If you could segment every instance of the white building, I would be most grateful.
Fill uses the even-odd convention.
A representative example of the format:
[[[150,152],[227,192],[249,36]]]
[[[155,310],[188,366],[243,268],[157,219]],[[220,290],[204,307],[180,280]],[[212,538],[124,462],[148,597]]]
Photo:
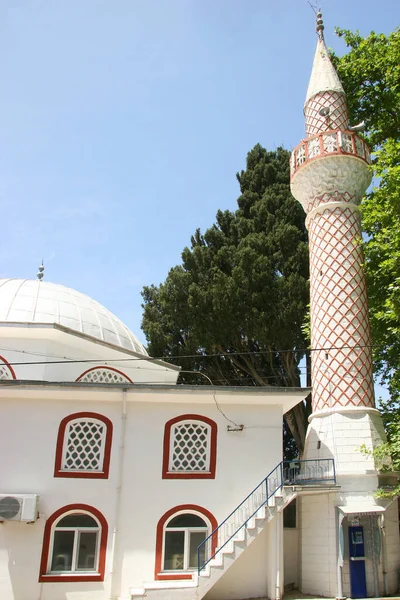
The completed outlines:
[[[197,546],[213,531],[261,480],[282,460],[282,414],[303,399],[309,390],[294,389],[232,388],[176,385],[179,369],[164,362],[150,359],[133,334],[115,317],[95,301],[68,288],[43,281],[13,280],[0,280],[1,424],[1,453],[4,458],[1,471],[0,512],[0,600],[129,599],[143,596],[174,598],[180,593],[191,598],[197,597]],[[207,598],[238,598],[274,595],[275,578],[268,561],[275,564],[276,518],[266,528],[265,508],[264,519],[257,519],[258,539],[214,587],[223,570],[201,578],[200,588],[213,587]],[[235,517],[237,527],[251,511],[247,503]],[[262,504],[265,485],[261,486],[255,508]],[[297,564],[290,566],[292,579],[296,577]],[[221,411],[234,422],[227,422]],[[243,579],[243,568],[249,579]],[[294,564],[295,555],[288,558]]]
[[[313,405],[303,461],[282,462],[282,415],[304,399],[310,389],[196,387],[176,385],[180,369],[150,356],[121,321],[93,300],[73,290],[39,280],[0,279],[0,451],[2,458],[0,481],[0,600],[131,600],[141,598],[160,600],[240,600],[251,598],[281,599],[286,587],[299,587],[303,592],[339,598],[386,595],[397,590],[399,561],[399,532],[397,502],[378,501],[374,493],[383,480],[371,457],[358,452],[362,443],[371,449],[385,438],[381,418],[374,405],[366,291],[357,239],[360,229],[357,205],[369,182],[369,152],[363,140],[348,127],[345,95],[326,51],[319,14],[317,50],[305,106],[307,136],[294,151],[291,163],[292,191],[305,207],[310,237]]]

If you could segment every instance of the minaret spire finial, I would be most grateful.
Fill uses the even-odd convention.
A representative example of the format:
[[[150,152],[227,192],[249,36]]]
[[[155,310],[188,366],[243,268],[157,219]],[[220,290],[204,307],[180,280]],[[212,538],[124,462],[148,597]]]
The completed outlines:
[[[44,267],[43,258],[40,267],[39,265],[37,276],[37,278],[40,282],[43,279],[44,275]]]
[[[323,35],[324,27],[322,15],[321,8],[318,8],[318,11],[316,15],[316,29],[319,39],[322,40],[324,39],[324,33]]]
[[[309,84],[306,95],[305,108],[312,98],[327,92],[339,93],[343,95],[343,101],[345,104],[344,94],[344,90],[337,73],[330,59],[328,50],[327,50],[324,38],[324,26],[320,7],[312,6],[316,16],[316,29],[318,36],[317,46],[316,50]],[[330,127],[331,124],[324,123],[329,126],[324,129],[326,130]],[[340,112],[336,106],[336,112]],[[318,110],[323,107],[321,105]]]

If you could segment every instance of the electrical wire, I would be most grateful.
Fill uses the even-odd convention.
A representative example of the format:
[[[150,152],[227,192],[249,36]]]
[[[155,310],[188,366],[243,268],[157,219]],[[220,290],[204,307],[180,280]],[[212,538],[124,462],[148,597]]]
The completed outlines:
[[[219,358],[244,355],[249,356],[290,353],[305,351],[323,351],[327,352],[333,350],[364,348],[370,348],[373,346],[357,344],[353,346],[346,346],[311,349],[277,350],[217,353],[204,355],[181,355],[165,357],[147,357],[149,356],[124,358],[108,359],[101,358],[95,359],[74,359],[63,356],[52,355],[47,353],[41,353],[0,346],[0,350],[5,351],[21,353],[27,355],[41,356],[47,358],[56,358],[59,360],[27,361],[16,361],[6,363],[10,366],[54,364],[77,364],[100,363],[104,366],[111,362],[130,362],[135,361],[150,362],[160,360],[168,360],[187,358]],[[180,370],[178,375],[183,373],[203,376],[213,386],[218,383],[229,384],[229,382],[239,381],[243,384],[243,378],[225,378],[212,381],[211,378],[201,371]],[[221,408],[216,398],[216,393],[213,389],[213,399],[216,407],[226,421],[233,424],[238,430],[242,430],[243,426],[228,418]],[[153,369],[146,366],[144,370],[151,371],[169,371],[169,369],[160,367]],[[141,381],[140,384],[166,384],[165,380],[157,382],[153,380],[148,382]],[[281,381],[281,377],[278,375],[263,376],[264,380],[276,379]],[[309,375],[308,367],[297,367],[298,371],[304,371],[303,375]],[[142,369],[138,365],[136,369]],[[293,387],[287,385],[283,387]],[[256,388],[262,386],[253,386]]]
[[[153,357],[143,355],[143,357],[117,358],[110,358],[76,359],[43,353],[38,353],[12,348],[8,348],[0,346],[0,350],[4,350],[12,352],[16,352],[29,355],[36,355],[48,358],[58,358],[61,360],[50,361],[53,364],[96,363],[128,362],[141,361],[145,362],[174,360],[181,359],[190,359],[194,358],[198,359],[217,358],[236,356],[254,356],[274,354],[290,354],[304,352],[318,352],[322,351],[327,352],[334,350],[354,349],[364,349],[368,348],[372,349],[374,346],[370,344],[356,344],[352,345],[335,346],[316,348],[300,348],[289,350],[276,350],[233,352],[227,352],[208,354],[177,355]],[[34,365],[49,364],[49,361],[26,361],[16,362],[8,362],[9,366],[28,365]]]
[[[220,407],[220,406],[216,398],[216,394],[214,389],[213,394],[213,399],[218,410],[227,421],[233,424],[236,428],[241,429],[241,426],[239,425],[234,421],[227,417]],[[193,373],[200,374],[204,377],[209,381],[212,386],[213,384],[212,380],[208,377],[208,376],[203,373],[194,371],[182,371],[180,372]]]

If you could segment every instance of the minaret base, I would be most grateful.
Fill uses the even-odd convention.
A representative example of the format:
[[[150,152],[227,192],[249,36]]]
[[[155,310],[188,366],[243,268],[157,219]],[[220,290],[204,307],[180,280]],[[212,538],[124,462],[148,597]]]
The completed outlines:
[[[398,507],[397,501],[380,500],[376,496],[376,491],[379,486],[380,475],[372,456],[363,452],[361,446],[371,450],[386,440],[380,412],[371,408],[337,407],[310,416],[303,459],[308,460],[333,458],[335,462],[337,489],[310,495],[305,491],[299,498],[299,518],[301,558],[300,590],[304,593],[338,598],[352,596],[351,574],[353,566],[349,541],[354,530],[362,531],[365,553],[365,584],[367,597],[383,596],[395,593],[398,588],[398,573],[400,550]]]
[[[364,446],[367,450],[372,450],[386,441],[382,419],[378,410],[372,408],[358,407],[340,407],[336,405],[333,409],[314,413],[310,416],[303,459],[323,459],[330,458],[335,460],[335,469],[339,484],[350,490],[360,491],[358,479],[359,475],[377,476],[377,471],[373,457],[363,451]],[[351,482],[351,477],[355,477],[354,485]],[[373,488],[368,485],[368,489],[376,489],[377,485]],[[347,481],[350,475],[350,481]]]
[[[399,584],[398,576],[400,548],[397,499],[386,506],[385,511],[377,512],[343,513],[339,506],[345,505],[348,499],[346,493],[336,492],[314,495],[301,495],[298,499],[298,525],[300,532],[300,568],[299,587],[302,593],[317,596],[332,598],[355,597],[352,593],[351,570],[351,559],[349,555],[349,529],[355,525],[363,528],[365,548],[365,573],[366,597],[381,597],[396,594]],[[375,499],[371,493],[369,500],[372,509]],[[368,496],[363,496],[364,507],[367,508]]]

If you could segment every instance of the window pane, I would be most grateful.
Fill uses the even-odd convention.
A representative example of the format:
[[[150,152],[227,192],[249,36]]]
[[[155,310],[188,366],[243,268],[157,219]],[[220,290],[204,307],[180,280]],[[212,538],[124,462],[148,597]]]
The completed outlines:
[[[189,564],[189,568],[198,568],[198,555],[197,550],[199,545],[205,540],[207,536],[207,532],[190,532],[190,545]],[[200,550],[200,561],[203,565],[206,556],[205,551],[207,543],[202,546]]]
[[[73,531],[58,531],[56,529],[54,533],[53,550],[51,567],[51,571],[71,571],[72,560],[72,556],[75,532]]]
[[[97,533],[93,532],[81,532],[79,536],[78,551],[77,570],[95,570],[96,566],[96,551]]]
[[[174,518],[168,523],[167,528],[178,527],[207,527],[206,523],[199,516],[192,514],[183,514]]]
[[[85,528],[89,527],[90,528],[94,527],[98,528],[99,526],[97,522],[90,516],[86,514],[71,514],[61,519],[57,524],[56,528],[67,527],[78,527]]]
[[[164,566],[164,570],[178,570],[184,568],[184,531],[167,531],[165,535]]]

